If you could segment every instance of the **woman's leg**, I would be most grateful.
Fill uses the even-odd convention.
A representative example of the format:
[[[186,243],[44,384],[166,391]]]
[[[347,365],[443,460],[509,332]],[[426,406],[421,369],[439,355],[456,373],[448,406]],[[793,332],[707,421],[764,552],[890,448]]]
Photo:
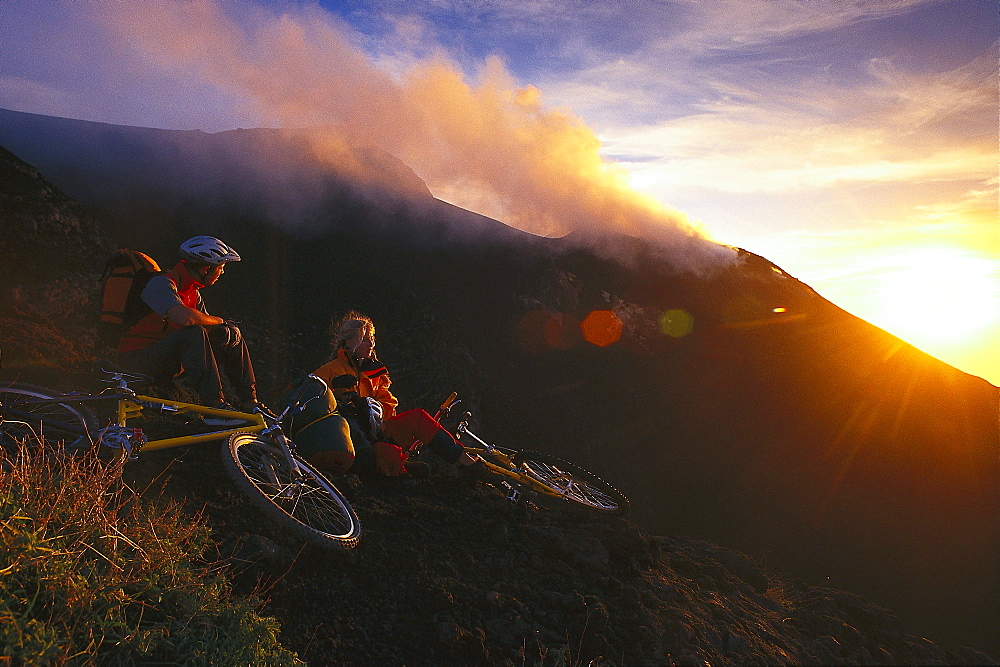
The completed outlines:
[[[476,461],[464,452],[464,448],[423,409],[413,409],[383,420],[383,430],[386,436],[404,449],[408,449],[414,440],[419,440],[446,461],[458,465],[468,465]]]

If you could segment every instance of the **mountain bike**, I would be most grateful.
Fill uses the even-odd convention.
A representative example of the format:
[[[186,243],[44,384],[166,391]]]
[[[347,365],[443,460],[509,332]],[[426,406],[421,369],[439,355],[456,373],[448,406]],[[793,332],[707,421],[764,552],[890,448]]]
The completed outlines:
[[[112,386],[99,393],[61,393],[29,385],[0,383],[0,445],[7,450],[24,446],[28,441],[42,443],[41,453],[57,451],[54,444],[71,455],[95,455],[110,465],[119,465],[138,457],[141,451],[150,451],[226,439],[222,454],[226,471],[243,493],[282,530],[324,548],[353,549],[359,542],[362,524],[344,495],[318,471],[296,455],[294,443],[285,435],[281,426],[301,411],[310,400],[292,402],[277,416],[260,406],[249,412],[209,407],[139,394],[131,386],[153,380],[147,376],[102,368],[102,381]],[[142,428],[130,427],[128,422],[144,414],[202,421],[197,433],[151,440]],[[206,418],[232,422],[230,427],[206,431]],[[99,421],[91,405],[111,405],[111,412]],[[310,376],[315,381],[326,385],[321,378]]]
[[[469,424],[472,416],[471,412],[466,412],[452,432],[468,454],[481,458],[487,470],[492,473],[510,501],[515,503],[526,498],[551,507],[565,507],[580,508],[610,515],[622,515],[628,510],[629,502],[624,494],[592,472],[554,456],[534,451],[513,449],[490,444],[471,431]],[[458,403],[457,393],[453,392],[442,404],[433,417],[440,425]],[[419,455],[421,443],[415,440],[406,450],[408,456]]]

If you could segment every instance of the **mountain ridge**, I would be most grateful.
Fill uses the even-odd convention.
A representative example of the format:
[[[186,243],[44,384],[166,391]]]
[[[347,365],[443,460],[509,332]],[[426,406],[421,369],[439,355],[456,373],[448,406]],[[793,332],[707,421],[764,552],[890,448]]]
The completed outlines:
[[[246,260],[207,296],[210,307],[241,319],[273,393],[292,373],[313,370],[326,356],[326,326],[332,314],[353,307],[371,312],[379,326],[379,346],[405,402],[426,407],[458,388],[490,432],[503,442],[545,443],[549,450],[611,478],[633,498],[637,521],[654,534],[686,534],[750,553],[793,575],[859,592],[892,609],[920,632],[989,649],[996,623],[996,516],[997,390],[988,383],[945,366],[838,308],[767,261],[743,251],[743,261],[708,279],[678,273],[651,249],[632,268],[593,253],[573,239],[543,239],[478,220],[486,234],[462,236],[446,215],[469,216],[438,202],[396,196],[391,207],[364,207],[380,197],[338,199],[326,191],[308,210],[336,207],[333,224],[308,232],[267,222],[273,210],[255,203],[218,201],[197,201],[176,182],[163,180],[152,216],[134,194],[109,206],[96,194],[86,204],[100,211],[117,241],[124,230],[159,258],[170,255],[177,240],[205,225],[243,251]],[[582,341],[577,324],[594,310],[612,311],[622,322],[623,338],[607,348]],[[678,337],[663,334],[662,317],[674,308],[693,317],[692,331]]]

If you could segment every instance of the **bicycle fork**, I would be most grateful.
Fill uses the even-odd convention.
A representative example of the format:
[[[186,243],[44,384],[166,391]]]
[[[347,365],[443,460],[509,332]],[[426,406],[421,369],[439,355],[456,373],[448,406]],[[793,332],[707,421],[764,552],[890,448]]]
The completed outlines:
[[[291,441],[279,429],[278,431],[270,434],[278,444],[286,461],[293,474],[293,484],[285,486],[282,490],[280,495],[290,498],[294,496],[293,488],[303,476],[302,470],[292,453],[291,446]],[[270,481],[277,488],[282,488],[281,483],[273,467],[268,464],[266,472]]]

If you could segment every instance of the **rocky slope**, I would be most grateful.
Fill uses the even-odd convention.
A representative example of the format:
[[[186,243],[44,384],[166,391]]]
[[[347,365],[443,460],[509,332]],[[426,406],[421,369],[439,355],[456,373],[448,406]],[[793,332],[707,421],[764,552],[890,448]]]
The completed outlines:
[[[742,664],[988,664],[992,658],[972,649],[948,650],[910,632],[894,614],[859,596],[771,574],[761,563],[737,552],[692,538],[651,536],[629,521],[510,503],[495,486],[457,478],[448,466],[433,461],[433,476],[422,480],[340,478],[339,482],[361,517],[365,536],[354,554],[327,554],[289,542],[267,528],[221,473],[214,447],[184,452],[150,454],[129,471],[131,482],[142,489],[155,477],[171,495],[186,497],[193,507],[204,509],[244,589],[260,592],[268,599],[265,611],[281,619],[283,643],[312,664],[545,664],[645,665]]]
[[[283,228],[272,208],[236,200],[229,189],[209,201],[190,194],[173,177],[132,185],[121,168],[93,166],[82,159],[58,171],[79,192],[125,193],[113,207],[92,196],[115,240],[149,251],[167,263],[178,238],[201,231],[219,233],[247,257],[206,297],[212,310],[242,320],[272,401],[290,377],[319,365],[327,353],[325,329],[331,315],[353,307],[368,310],[379,325],[379,345],[405,406],[431,406],[454,388],[461,392],[486,434],[505,444],[549,451],[599,471],[632,497],[637,528],[625,522],[599,529],[530,508],[501,513],[495,493],[480,485],[456,490],[442,478],[390,486],[349,481],[374,546],[348,563],[305,554],[270,593],[300,651],[318,661],[331,652],[351,620],[315,621],[339,611],[304,609],[293,601],[311,585],[345,569],[369,572],[331,585],[337,595],[376,586],[378,603],[350,609],[365,619],[345,650],[354,652],[381,619],[407,641],[391,639],[380,649],[411,662],[458,653],[482,640],[493,663],[508,657],[524,624],[487,621],[512,610],[492,604],[509,595],[525,624],[544,624],[550,638],[533,646],[532,635],[520,638],[526,655],[570,653],[619,660],[637,645],[647,646],[625,662],[664,661],[689,649],[716,657],[750,643],[742,661],[780,661],[767,635],[796,662],[863,660],[839,622],[855,628],[872,660],[901,662],[968,661],[902,633],[901,627],[954,648],[966,644],[993,651],[998,623],[997,390],[986,382],[957,372],[845,313],[764,259],[741,252],[742,261],[708,280],[676,273],[653,249],[634,242],[628,266],[600,256],[573,240],[539,240],[417,194],[416,202],[398,199],[391,211],[327,191],[308,210],[340,205],[328,229]],[[753,640],[720,610],[710,633],[701,615],[688,645],[656,614],[683,614],[683,604],[659,608],[639,584],[669,565],[671,547],[692,551],[713,580],[740,577],[790,619],[800,608],[837,619],[820,635],[817,624],[785,636],[759,618]],[[39,312],[40,299],[16,297],[5,281],[3,371],[46,381],[85,380],[85,296]],[[573,612],[505,573],[504,586],[477,579],[480,563],[496,557],[498,570],[562,562],[557,551],[599,553],[594,536],[611,558],[601,577],[558,568],[565,587],[545,591],[596,596],[618,624],[585,652],[572,628]],[[381,575],[394,548],[417,569],[417,597],[433,600],[438,582],[456,602],[430,615],[447,623],[469,610],[450,649],[432,648],[451,635],[421,620],[420,633],[404,629],[411,612],[395,600],[404,584]],[[228,516],[235,498],[222,480],[203,481],[201,465],[173,474],[173,489],[215,508],[213,519],[234,538],[260,530]],[[595,310],[613,311],[624,327],[621,341],[605,348],[585,343],[573,325]],[[764,585],[699,540],[703,538],[747,554],[782,577]],[[514,517],[523,517],[526,543],[548,549],[497,555],[495,538]],[[820,585],[857,592],[894,612],[872,611],[885,636],[834,600],[855,600],[857,608],[877,609],[859,598],[814,587]],[[699,583],[726,611],[767,609],[759,599]],[[616,577],[622,534],[651,569]],[[663,315],[683,309],[695,322],[687,336],[664,335]],[[78,283],[54,260],[34,291]],[[422,530],[425,507],[455,529],[462,543],[449,542],[446,529]],[[550,547],[531,527],[553,525],[572,547]],[[836,638],[843,658],[810,646],[824,636]],[[665,642],[661,650],[634,633],[641,624]],[[484,521],[493,521],[480,541],[465,534]],[[137,192],[150,195],[155,211],[139,208]],[[693,536],[658,542],[645,534]],[[937,658],[909,652],[924,644]],[[96,177],[108,168],[117,181]],[[80,245],[84,265],[94,257]],[[710,573],[713,560],[728,572]]]
[[[93,299],[103,263],[98,259],[107,254],[109,245],[96,217],[45,180],[37,170],[0,147],[0,258],[0,328],[4,331],[0,362],[9,365],[63,366],[77,364],[90,356],[93,339]]]

